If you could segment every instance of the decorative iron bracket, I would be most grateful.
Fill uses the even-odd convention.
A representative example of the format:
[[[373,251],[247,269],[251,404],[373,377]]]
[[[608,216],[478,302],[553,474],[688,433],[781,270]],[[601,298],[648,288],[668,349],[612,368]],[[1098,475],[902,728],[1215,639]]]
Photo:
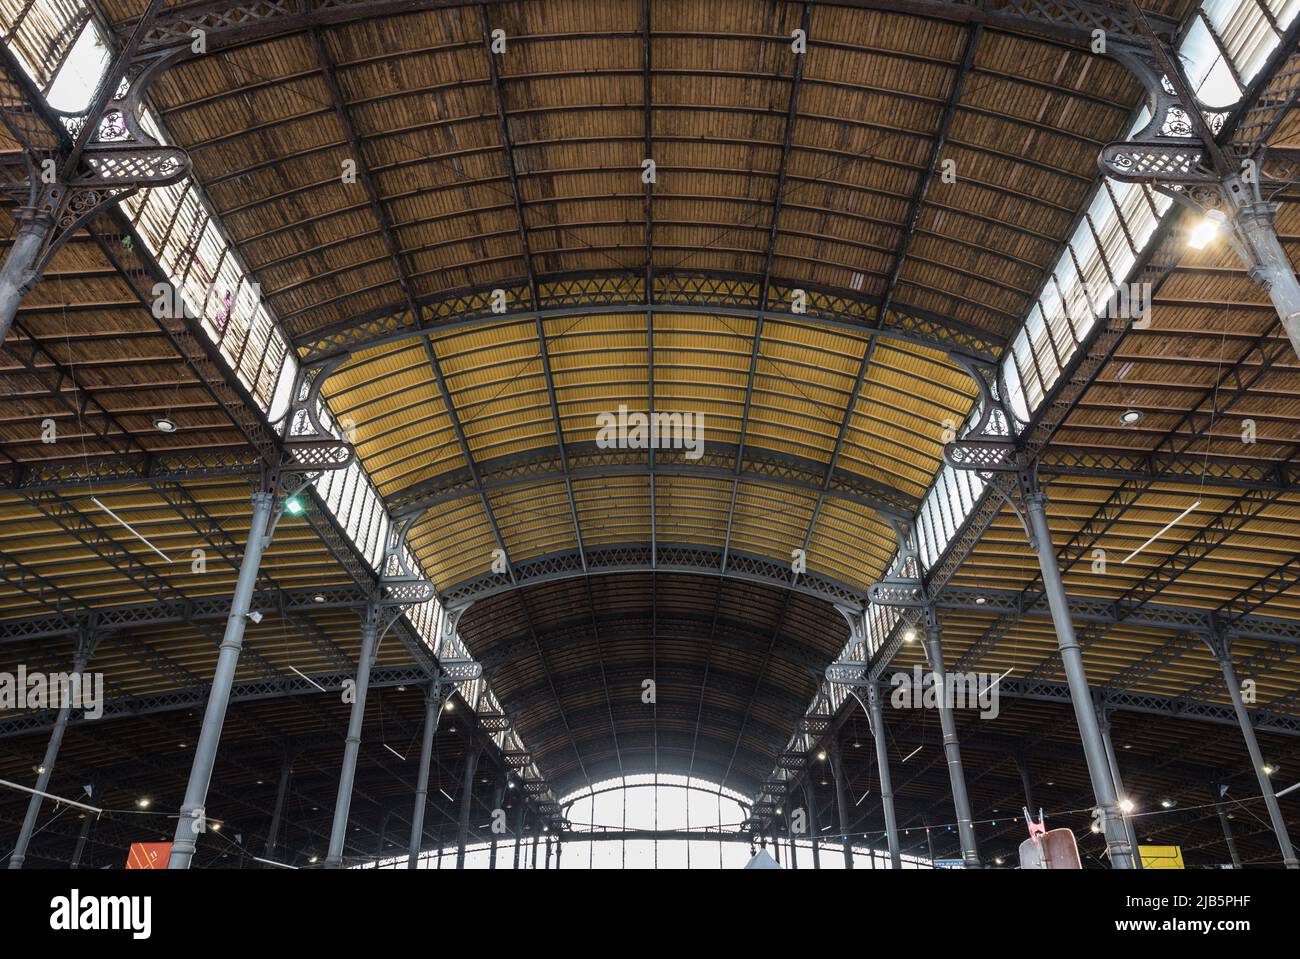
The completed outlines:
[[[1220,175],[1215,158],[1218,148],[1213,142],[1207,144],[1199,130],[1204,129],[1217,136],[1232,110],[1210,108],[1190,94],[1190,105],[1178,92],[1155,52],[1147,50],[1125,49],[1114,52],[1114,57],[1132,71],[1146,89],[1151,120],[1129,140],[1109,144],[1102,149],[1098,162],[1103,173],[1121,181],[1186,186],[1218,182]],[[1191,111],[1202,119],[1198,124]]]
[[[844,618],[848,624],[850,633],[849,649],[855,649],[860,646],[865,650],[868,637],[867,622],[865,611],[859,607],[852,607],[836,604],[836,609]]]
[[[1014,413],[1000,366],[976,361],[958,354],[950,354],[950,358],[965,370],[975,383],[978,390],[980,417],[964,435],[946,444],[943,453],[945,462],[953,468],[989,472],[1017,470],[1018,445],[1016,438],[1020,428],[1027,424]]]
[[[411,527],[423,514],[423,510],[394,517],[389,529],[374,602],[381,607],[400,609],[405,606],[422,604],[434,598],[434,588],[429,580],[415,571],[409,563],[406,536]]]
[[[925,592],[922,575],[922,565],[917,541],[914,521],[909,517],[883,512],[882,517],[888,522],[894,531],[898,544],[898,554],[885,577],[868,587],[867,595],[870,602],[878,605],[905,608],[919,608],[927,606],[929,602]]]
[[[190,159],[184,150],[160,143],[141,126],[142,98],[152,80],[175,58],[172,54],[157,54],[134,61],[106,104],[93,103],[85,114],[71,114],[48,109],[9,50],[0,44],[0,71],[7,87],[16,88],[14,100],[0,103],[0,120],[22,148],[27,177],[0,182],[0,191],[12,195],[19,204],[14,214],[18,229],[14,247],[22,251],[23,262],[16,267],[18,293],[25,294],[36,284],[58,250],[97,213],[138,190],[176,183],[190,173]],[[64,130],[50,129],[51,120]]]
[[[323,424],[320,417],[323,402],[320,395],[323,384],[336,367],[342,363],[342,359],[323,364],[299,368],[296,373],[289,406],[285,413],[271,424],[280,430],[284,440],[280,468],[285,487],[294,486],[296,481],[321,472],[349,468],[355,459],[355,449],[351,443],[338,437]]]
[[[443,613],[439,627],[434,654],[438,657],[442,650],[455,640],[457,636],[459,622],[464,613],[472,606],[472,600],[464,602],[443,606]]]

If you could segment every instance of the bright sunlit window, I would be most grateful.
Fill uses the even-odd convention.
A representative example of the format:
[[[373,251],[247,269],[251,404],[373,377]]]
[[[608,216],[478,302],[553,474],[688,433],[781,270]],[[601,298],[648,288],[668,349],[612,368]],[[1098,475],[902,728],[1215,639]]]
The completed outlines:
[[[55,109],[72,113],[80,112],[87,107],[109,63],[109,52],[104,45],[94,24],[90,22],[83,30],[53,82],[47,96],[47,102]]]

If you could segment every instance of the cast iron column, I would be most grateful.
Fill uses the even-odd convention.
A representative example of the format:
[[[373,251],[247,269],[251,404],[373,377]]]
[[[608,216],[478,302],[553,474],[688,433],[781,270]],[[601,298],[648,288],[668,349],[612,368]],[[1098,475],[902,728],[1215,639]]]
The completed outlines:
[[[423,842],[424,820],[434,741],[444,701],[436,681],[427,688],[425,698],[425,718],[410,837],[408,845],[407,869],[416,869]]]
[[[521,798],[516,819],[512,868],[516,870],[520,869],[520,850],[523,840],[527,805],[525,801]]]
[[[1080,733],[1090,780],[1097,806],[1112,868],[1132,869],[1134,852],[1131,848],[1119,812],[1117,799],[1089,687],[1081,650],[1076,637],[1058,566],[1045,511],[1046,496],[1040,489],[1034,488],[1025,492],[1024,496],[1033,547],[1038,557],[1044,588],[1050,607],[1077,725]]]
[[[889,766],[881,697],[877,683],[873,682],[868,685],[868,704],[871,711],[872,729],[877,758],[882,808],[885,820],[887,838],[892,868],[901,869],[901,846],[895,812],[892,778]]]
[[[945,753],[958,828],[958,834],[965,868],[980,868],[981,864],[960,753],[959,740],[947,692],[948,687],[942,650],[941,635],[937,620],[932,613],[927,613],[924,646],[935,689]]]
[[[842,757],[839,747],[837,734],[832,732],[831,744],[828,751],[828,757],[831,763],[835,786],[839,827],[843,848],[843,856],[846,870],[852,870],[854,866],[852,846],[848,832],[849,807],[845,781],[845,773],[842,767]]]
[[[1241,869],[1242,865],[1229,819],[1223,801],[1226,791],[1225,787],[1211,784],[1211,794],[1215,804],[1231,863],[1234,869]]]
[[[34,268],[46,239],[52,229],[54,218],[51,214],[37,211],[30,208],[20,208],[14,211],[14,216],[18,223],[18,229],[8,253],[0,270],[0,344],[5,340],[24,296],[38,280],[39,276]]]
[[[283,760],[278,782],[276,798],[274,803],[272,819],[265,846],[265,858],[273,859],[277,847],[281,821],[291,773],[292,759],[287,755]]]
[[[1123,800],[1126,794],[1111,736],[1110,715],[1102,709],[1099,713],[1099,724],[1115,791],[1118,800]],[[1128,842],[1133,854],[1132,859],[1134,869],[1142,869],[1141,858],[1134,824],[1130,815],[1121,808],[1120,811]]]
[[[1017,753],[1015,757],[1015,762],[1023,785],[1025,807],[1029,812],[1030,816],[1036,816],[1039,810],[1034,801],[1031,777],[1027,761],[1023,754]]]
[[[465,760],[465,768],[462,785],[462,807],[461,807],[458,833],[457,870],[464,869],[473,795],[473,788],[479,757],[479,750],[476,744],[469,742],[467,746],[467,752]]]
[[[1285,867],[1289,869],[1300,868],[1288,831],[1268,775],[1264,769],[1265,763],[1248,713],[1245,707],[1232,659],[1230,642],[1226,639],[1220,639],[1213,648],[1220,665],[1224,678],[1270,818],[1282,855]]]
[[[806,778],[804,785],[805,799],[808,805],[807,820],[811,842],[811,851],[814,870],[820,869],[819,826],[817,815],[817,800],[815,788],[810,778]]]
[[[189,869],[196,846],[197,836],[204,828],[204,807],[237,665],[242,646],[242,641],[262,555],[271,538],[270,522],[275,498],[271,492],[259,491],[252,496],[253,508],[252,523],[240,568],[230,610],[206,707],[168,864],[169,869]]]
[[[1274,225],[1271,204],[1258,199],[1254,199],[1236,210],[1235,219],[1250,277],[1267,291],[1296,353],[1300,357],[1300,284],[1290,260],[1280,242]],[[1252,188],[1245,184],[1244,189],[1248,191]]]
[[[82,679],[94,646],[93,636],[84,634],[80,637],[74,662],[71,682],[60,688],[60,704],[34,787],[39,793],[31,795],[21,827],[17,842],[7,868],[14,870],[22,868],[44,798],[40,793],[47,792],[52,774],[70,717],[72,706],[72,691],[74,683],[81,695],[83,707],[86,701]]]
[[[78,835],[72,858],[69,864],[69,869],[79,869],[90,831],[96,817],[87,811]]]
[[[325,867],[333,869],[341,868],[357,761],[359,752],[371,666],[375,657],[378,634],[378,606],[368,604],[362,627],[362,643],[357,668],[353,700],[351,706],[327,857]]]
[[[503,819],[504,815],[503,803],[505,788],[505,772],[499,770],[497,782],[494,789],[491,822],[489,829],[490,840],[489,859],[489,870],[495,870],[497,861],[497,834],[495,830],[497,810],[501,810]]]
[[[790,853],[789,852],[790,868],[794,870],[798,870],[797,850],[796,837],[793,828],[793,818],[791,814],[787,814],[786,819],[787,831]],[[792,795],[787,793],[787,801],[793,799]]]

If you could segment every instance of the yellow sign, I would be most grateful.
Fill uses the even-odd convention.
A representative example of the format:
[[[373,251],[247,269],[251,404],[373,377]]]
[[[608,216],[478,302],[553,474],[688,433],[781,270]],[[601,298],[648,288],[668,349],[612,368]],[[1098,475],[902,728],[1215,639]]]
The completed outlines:
[[[1185,869],[1180,846],[1172,845],[1162,845],[1158,846],[1146,845],[1139,845],[1138,849],[1143,869]]]

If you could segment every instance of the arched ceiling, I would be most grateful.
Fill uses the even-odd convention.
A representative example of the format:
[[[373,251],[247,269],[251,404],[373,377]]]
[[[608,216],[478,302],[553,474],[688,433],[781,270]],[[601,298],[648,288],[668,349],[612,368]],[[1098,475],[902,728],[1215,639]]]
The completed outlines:
[[[476,603],[461,621],[462,636],[482,663],[521,734],[560,795],[614,776],[658,769],[689,774],[748,793],[756,792],[817,689],[824,666],[845,644],[849,633],[842,617],[826,602],[773,587],[677,573],[637,573],[585,578],[517,590]]]
[[[886,569],[896,544],[882,511],[911,516],[939,470],[943,436],[970,412],[975,384],[947,353],[996,358],[1029,309],[1098,180],[1096,152],[1128,129],[1142,89],[1123,67],[1063,39],[997,24],[830,3],[537,2],[453,5],[237,39],[172,67],[152,87],[152,104],[167,133],[193,157],[195,180],[305,359],[331,361],[323,392],[389,507],[425,509],[410,538],[416,556],[444,598],[496,582],[461,622],[465,638],[548,775],[565,786],[620,770],[700,768],[749,789],[760,783],[847,631],[829,602],[781,589],[795,562],[851,605]],[[620,409],[704,415],[703,453],[597,447],[597,416]],[[742,583],[654,568],[676,548],[694,564],[762,566],[763,578]],[[648,721],[637,699],[648,665],[664,671],[659,714]],[[111,19],[126,23],[144,7],[136,0],[105,5]],[[645,554],[640,573],[615,574],[627,557]],[[812,39],[807,56],[791,51],[796,28]],[[508,54],[490,52],[492,31],[504,31]],[[1177,16],[1184,4],[1161,4],[1149,12]],[[794,664],[771,650],[802,649]]]
[[[885,570],[896,544],[882,512],[913,514],[938,472],[945,431],[971,412],[975,386],[951,355],[996,359],[1035,302],[1099,183],[1097,151],[1129,129],[1143,90],[1126,70],[1066,37],[1011,24],[970,3],[521,0],[507,3],[379,3],[215,36],[211,53],[174,65],[151,89],[152,110],[194,162],[194,180],[305,363],[330,364],[323,392],[390,510],[424,509],[410,544],[443,598],[480,597],[461,620],[462,634],[545,776],[562,792],[624,772],[690,772],[754,794],[770,772],[848,632],[832,601],[854,603]],[[1286,583],[1259,602],[1259,577],[1291,570],[1294,525],[1294,365],[1260,296],[1230,258],[1209,251],[1174,272],[1157,298],[1155,329],[1130,333],[1069,415],[1046,454],[1069,479],[1053,485],[1052,517],[1070,594],[1127,604],[1155,598],[1219,613],[1249,608],[1288,616],[1300,602]],[[4,369],[24,408],[2,437],[17,477],[47,457],[29,426],[49,414],[76,425],[80,459],[240,448],[244,440],[120,277],[137,264],[92,234],[68,244],[20,311],[20,340],[40,347]],[[134,543],[117,547],[114,573],[97,562],[105,534],[87,498],[4,493],[0,546],[31,561],[0,592],[18,614],[228,594],[234,567],[159,583]],[[1212,663],[1188,634],[1131,624],[1084,633],[1099,684],[1220,702]],[[104,653],[125,697],[159,697],[199,688],[212,663],[207,633],[183,620],[118,636]],[[356,652],[355,622],[329,606],[250,630],[245,685],[292,664],[327,671]],[[952,656],[1055,680],[1055,638],[1043,623],[966,608],[943,611]],[[1246,481],[1268,472],[1266,496],[1140,479],[1150,456],[1240,455],[1205,411],[1261,412]],[[597,416],[619,409],[704,414],[703,455],[596,446]],[[1034,593],[1034,571],[1014,518],[997,512],[952,582]],[[1197,492],[1217,556],[1192,551],[1208,534],[1178,535],[1102,583],[1079,560],[1094,533],[1136,546]],[[289,590],[344,588],[350,578],[302,529],[286,525],[268,556],[268,572]],[[193,538],[171,488],[101,494],[169,553]],[[214,479],[187,487],[215,524],[243,542],[242,484]],[[1290,656],[1263,642],[1242,645],[1243,655],[1272,671],[1262,688],[1284,706],[1296,687]],[[1140,480],[1070,470],[1080,448],[1110,453]],[[150,432],[152,411],[174,402],[186,424],[178,438]],[[112,0],[101,7],[124,34],[145,0]],[[1016,706],[1024,730],[1060,722],[1059,709]],[[1150,410],[1139,430],[1114,430],[1115,410],[1133,402]],[[78,414],[59,385],[73,367],[90,402]],[[1142,6],[1175,22],[1191,11],[1182,0]],[[284,704],[281,718],[305,735],[320,724]],[[1297,204],[1287,200],[1278,227],[1293,245]],[[400,671],[409,659],[390,644],[382,666]],[[1242,515],[1242,525],[1215,531],[1211,514]],[[489,53],[491,31],[504,30],[509,55]],[[789,49],[795,28],[811,38],[804,58]],[[1220,329],[1215,315],[1230,308],[1248,319]],[[656,703],[642,702],[643,680],[655,679]],[[1117,523],[1116,502],[1139,507]]]

